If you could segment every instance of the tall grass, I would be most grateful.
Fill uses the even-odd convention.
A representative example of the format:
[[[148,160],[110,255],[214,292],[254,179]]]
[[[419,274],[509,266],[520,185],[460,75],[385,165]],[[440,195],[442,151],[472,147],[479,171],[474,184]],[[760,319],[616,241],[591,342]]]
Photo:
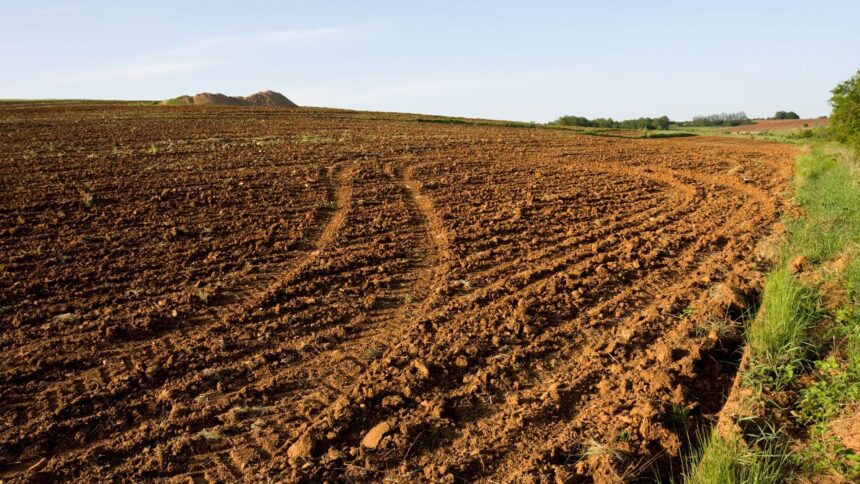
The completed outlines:
[[[804,364],[811,348],[808,338],[809,329],[819,320],[818,297],[815,291],[802,285],[788,268],[780,268],[770,274],[767,280],[759,313],[747,329],[747,341],[750,351],[750,367],[745,381],[769,386],[781,389],[792,381],[796,373]]]
[[[796,202],[806,211],[806,216],[794,220],[789,223],[790,242],[788,246],[792,253],[805,256],[814,262],[823,262],[837,255],[842,251],[860,243],[860,179],[857,175],[858,170],[850,151],[830,146],[814,148],[809,154],[798,158],[795,169],[797,185],[796,190]]]
[[[789,462],[784,442],[780,433],[771,428],[761,431],[761,436],[755,439],[748,445],[736,437],[724,437],[714,430],[698,434],[700,449],[685,466],[684,474],[685,482],[692,484],[744,484],[749,483],[766,484],[783,482]]]
[[[746,330],[750,366],[743,376],[743,384],[756,388],[766,402],[769,392],[788,388],[799,389],[802,396],[794,405],[803,421],[825,422],[839,411],[857,388],[855,366],[860,360],[860,177],[855,155],[849,150],[832,145],[819,145],[797,159],[795,169],[795,200],[803,211],[803,216],[787,221],[787,237],[781,249],[781,260],[767,278],[759,312]],[[765,426],[745,436],[749,444],[736,437],[719,436],[714,431],[701,441],[702,448],[688,464],[687,481],[693,483],[780,482],[793,471],[790,450],[776,436],[784,431]],[[820,307],[819,285],[805,286],[791,268],[791,260],[802,255],[815,267],[841,259],[843,269],[837,277],[850,300],[835,318],[843,357],[842,363],[832,355],[826,361],[812,362],[824,348],[814,329],[825,316]],[[798,386],[797,373],[815,367],[810,373],[814,381]]]

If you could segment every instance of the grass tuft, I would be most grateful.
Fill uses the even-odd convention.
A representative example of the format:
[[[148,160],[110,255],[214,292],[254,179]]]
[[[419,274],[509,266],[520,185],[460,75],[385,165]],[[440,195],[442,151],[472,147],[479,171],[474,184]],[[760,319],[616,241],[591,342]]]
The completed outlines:
[[[781,389],[792,382],[798,370],[803,368],[812,347],[808,341],[808,331],[820,318],[817,293],[801,284],[786,267],[771,273],[767,280],[761,307],[757,316],[747,330],[747,343],[750,348],[750,368],[746,376],[746,381]]]
[[[780,432],[772,428],[766,428],[748,445],[736,437],[724,437],[714,430],[698,433],[699,449],[685,464],[684,477],[687,484],[711,484],[758,483],[762,484],[783,482],[790,461],[788,451]]]

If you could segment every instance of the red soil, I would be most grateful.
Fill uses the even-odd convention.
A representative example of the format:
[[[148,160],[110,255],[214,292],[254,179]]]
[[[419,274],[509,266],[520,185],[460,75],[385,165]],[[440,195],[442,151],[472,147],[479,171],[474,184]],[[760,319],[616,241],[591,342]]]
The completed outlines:
[[[179,110],[155,106],[0,104],[0,320],[0,479],[260,481],[400,481],[634,479],[677,464],[681,446],[700,421],[718,411],[732,379],[732,365],[720,363],[738,342],[722,340],[709,324],[715,318],[738,317],[756,290],[761,264],[753,248],[778,222],[794,154],[789,146],[740,139],[694,138],[641,140],[585,136],[570,131],[419,123],[404,115],[251,108]],[[678,418],[677,408],[687,408],[690,418]]]
[[[751,125],[745,125],[728,128],[726,131],[750,133],[769,131],[788,131],[811,128],[819,126],[827,126],[829,122],[828,118],[816,118],[812,119],[805,119],[767,120],[759,120]]]

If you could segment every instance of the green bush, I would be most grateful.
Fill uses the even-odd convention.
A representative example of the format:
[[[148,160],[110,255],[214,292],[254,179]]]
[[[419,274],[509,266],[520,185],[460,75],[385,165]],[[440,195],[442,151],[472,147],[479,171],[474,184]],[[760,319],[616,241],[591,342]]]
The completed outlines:
[[[830,125],[834,136],[837,140],[852,146],[856,149],[860,149],[860,69],[853,77],[841,83],[832,90],[832,95],[830,102],[833,108]]]
[[[792,111],[778,111],[771,120],[772,119],[782,120],[783,119],[800,119],[799,115],[796,113]]]

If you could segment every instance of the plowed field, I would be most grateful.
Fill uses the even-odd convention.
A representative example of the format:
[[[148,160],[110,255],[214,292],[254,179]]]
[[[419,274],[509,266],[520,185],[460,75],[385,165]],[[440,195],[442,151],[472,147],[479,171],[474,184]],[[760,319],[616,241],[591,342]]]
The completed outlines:
[[[588,136],[557,130],[415,122],[409,115],[333,111],[45,103],[0,106],[0,479],[19,480],[380,481],[636,480],[677,475],[686,435],[718,410],[732,381],[738,338],[729,320],[739,318],[757,295],[763,241],[777,228],[794,154],[786,145],[727,138],[629,139]]]

